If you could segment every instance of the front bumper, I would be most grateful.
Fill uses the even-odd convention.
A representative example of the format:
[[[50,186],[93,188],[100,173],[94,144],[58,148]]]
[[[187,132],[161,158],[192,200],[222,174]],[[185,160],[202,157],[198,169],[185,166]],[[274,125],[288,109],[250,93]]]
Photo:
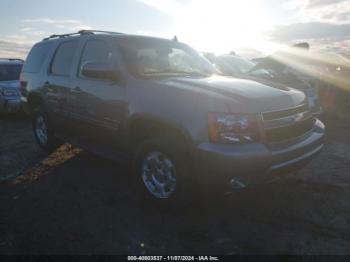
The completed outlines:
[[[14,112],[18,112],[20,111],[22,106],[21,105],[21,99],[19,98],[6,98],[2,100],[0,106],[0,111],[3,112],[10,113]]]
[[[276,176],[285,173],[296,171],[307,163],[321,151],[324,146],[325,127],[321,121],[317,120],[314,127],[311,132],[291,141],[272,144],[257,143],[232,145],[205,143],[202,143],[197,146],[195,154],[195,168],[197,174],[204,186],[226,188],[233,179],[247,185],[262,183],[270,180]]]

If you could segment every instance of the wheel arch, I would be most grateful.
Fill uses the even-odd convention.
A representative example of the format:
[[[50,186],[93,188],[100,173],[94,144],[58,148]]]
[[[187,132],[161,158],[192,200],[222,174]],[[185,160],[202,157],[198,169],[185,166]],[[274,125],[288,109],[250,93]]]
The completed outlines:
[[[45,106],[45,102],[43,98],[39,93],[35,92],[30,92],[27,99],[27,107],[29,114],[32,114],[37,107],[41,105],[44,106]]]
[[[141,142],[150,137],[157,135],[167,134],[171,135],[175,137],[186,146],[188,153],[192,154],[193,148],[192,139],[190,133],[184,128],[181,125],[173,123],[164,119],[148,115],[133,115],[129,120],[127,124],[128,136],[128,142],[132,147],[136,146]]]

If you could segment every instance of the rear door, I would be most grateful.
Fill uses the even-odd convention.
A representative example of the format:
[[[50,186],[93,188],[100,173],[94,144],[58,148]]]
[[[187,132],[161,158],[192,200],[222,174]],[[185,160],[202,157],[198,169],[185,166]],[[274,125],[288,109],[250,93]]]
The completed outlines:
[[[74,122],[76,126],[77,137],[89,145],[93,145],[94,149],[102,152],[116,149],[120,149],[121,141],[121,132],[126,116],[127,103],[126,100],[126,89],[117,81],[105,80],[89,78],[82,75],[81,70],[84,64],[91,62],[108,63],[117,70],[118,59],[114,48],[109,42],[102,39],[90,38],[85,43],[81,55],[80,60],[74,80],[74,86],[69,98],[69,102],[72,116],[75,120]]]
[[[72,78],[73,73],[72,71],[74,62],[77,58],[77,53],[79,42],[78,38],[62,42],[58,45],[50,63],[46,79],[44,83],[44,90],[46,94],[46,100],[53,116],[52,119],[56,125],[55,129],[64,135],[70,135],[72,127],[72,124],[69,118],[69,113],[71,110],[70,105],[68,102],[68,96],[70,93],[73,85]]]

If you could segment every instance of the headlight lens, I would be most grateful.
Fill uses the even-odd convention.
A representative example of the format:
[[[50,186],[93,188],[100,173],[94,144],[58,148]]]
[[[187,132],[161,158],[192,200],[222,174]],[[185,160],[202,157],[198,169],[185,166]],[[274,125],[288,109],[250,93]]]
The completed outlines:
[[[209,137],[211,142],[220,143],[245,143],[254,142],[258,140],[258,133],[257,122],[255,116],[251,115],[226,114],[218,113],[209,113],[208,117]]]
[[[2,92],[3,95],[6,96],[17,96],[18,94],[19,93],[15,90],[11,89],[3,89]]]

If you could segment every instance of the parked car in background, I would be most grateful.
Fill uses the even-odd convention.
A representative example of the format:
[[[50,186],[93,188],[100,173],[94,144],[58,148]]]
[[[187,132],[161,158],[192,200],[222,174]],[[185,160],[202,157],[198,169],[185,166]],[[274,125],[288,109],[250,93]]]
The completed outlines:
[[[320,104],[320,99],[317,88],[311,85],[309,81],[313,81],[315,78],[310,79],[310,77],[284,65],[285,64],[279,63],[271,67],[269,62],[265,61],[272,58],[260,58],[254,62],[245,58],[232,54],[216,56],[211,53],[202,53],[223,75],[246,79],[256,80],[254,81],[266,80],[278,83],[301,90],[307,95],[309,105],[312,111],[317,114],[321,111]]]
[[[24,61],[20,59],[0,59],[0,112],[19,112],[21,108],[20,83],[19,79],[22,67]]]
[[[231,54],[225,55],[216,56],[212,54],[208,53],[202,53],[211,63],[215,65],[217,69],[219,69],[222,74],[226,76],[231,76],[241,78],[246,78],[250,79],[255,77],[256,78],[271,80],[274,78],[268,71],[263,69],[253,70],[251,69],[255,68],[256,64],[249,60],[240,56]]]
[[[316,83],[319,81],[316,76],[309,74],[309,72],[303,72],[302,68],[305,66],[307,58],[302,56],[308,51],[309,45],[306,43],[301,43],[296,45],[295,45],[286,50],[277,52],[265,57],[254,60],[257,65],[250,72],[263,69],[269,72],[273,77],[273,81],[288,86],[295,88],[302,91],[307,95],[310,108],[314,114],[318,114],[323,111],[320,100],[319,87]]]
[[[325,112],[329,113],[334,114],[342,118],[349,120],[350,104],[350,60],[343,56],[326,50],[322,52],[318,52],[319,59],[317,62],[317,72],[319,72],[318,83],[320,90],[321,102]]]
[[[250,184],[268,181],[276,175],[293,171],[304,165],[321,151],[324,145],[324,125],[310,113],[304,93],[284,86],[275,87],[253,81],[215,75],[215,70],[207,60],[186,44],[170,40],[158,38],[88,30],[77,33],[50,37],[36,44],[29,53],[21,75],[21,84],[25,87],[23,100],[32,118],[34,134],[39,145],[44,149],[52,150],[63,140],[101,155],[110,157],[116,160],[130,160],[133,165],[135,179],[141,190],[154,199],[182,199],[182,203],[188,201],[191,195],[200,189],[209,190],[219,189],[223,192],[235,188],[242,188]]]

